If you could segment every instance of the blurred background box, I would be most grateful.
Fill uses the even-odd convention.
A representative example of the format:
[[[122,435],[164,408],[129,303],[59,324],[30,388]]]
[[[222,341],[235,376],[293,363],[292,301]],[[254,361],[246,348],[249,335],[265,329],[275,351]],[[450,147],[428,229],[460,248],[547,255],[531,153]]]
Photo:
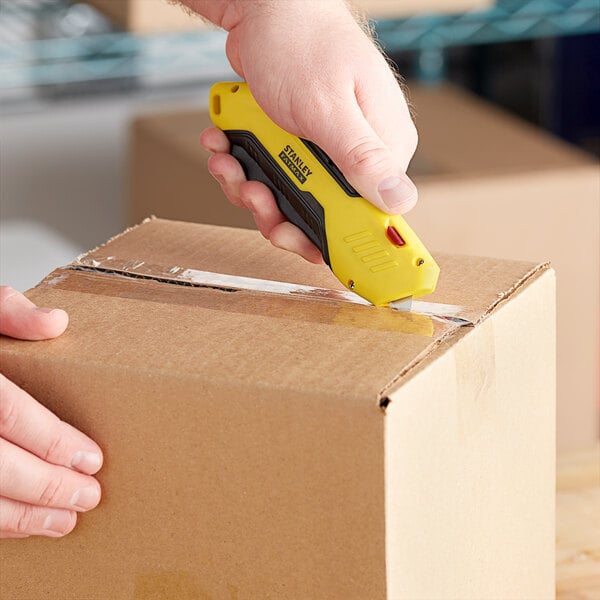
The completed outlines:
[[[551,260],[558,279],[558,449],[588,448],[598,438],[598,358],[600,254],[599,230],[600,174],[597,162],[577,149],[458,88],[446,84],[437,87],[411,86],[411,99],[420,133],[419,149],[409,171],[420,191],[419,205],[406,218],[432,250],[514,259]],[[131,225],[151,214],[166,218],[254,228],[250,213],[229,204],[206,168],[207,153],[199,146],[199,133],[211,123],[206,112],[194,110],[140,116],[131,126],[128,218]]]
[[[127,217],[129,225],[138,223],[150,215],[169,215],[170,219],[249,228],[255,228],[253,219],[249,211],[234,206],[227,201],[219,185],[207,170],[208,153],[201,147],[199,137],[202,130],[212,125],[207,111],[185,110],[144,115],[133,120],[130,132],[130,148]]]
[[[86,0],[87,4],[92,5],[103,13],[118,27],[131,32],[146,33],[193,30],[213,27],[198,16],[186,10],[180,5],[162,0]]]
[[[169,3],[165,0],[86,0],[86,2],[101,11],[118,27],[131,32],[144,33],[179,30],[191,30],[211,26],[200,18],[192,15],[174,2]],[[371,18],[389,18],[426,13],[458,13],[470,10],[481,10],[494,4],[493,0],[354,0],[353,5],[363,11]]]
[[[358,8],[364,10],[367,15],[371,18],[390,18],[414,14],[433,13],[458,13],[473,10],[480,10],[492,6],[495,0],[352,0],[352,4]]]

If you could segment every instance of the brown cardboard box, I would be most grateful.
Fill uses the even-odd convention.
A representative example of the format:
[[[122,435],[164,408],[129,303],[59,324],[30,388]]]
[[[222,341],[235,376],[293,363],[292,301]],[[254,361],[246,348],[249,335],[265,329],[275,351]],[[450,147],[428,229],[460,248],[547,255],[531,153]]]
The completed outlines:
[[[420,138],[419,148],[409,171],[419,187],[420,203],[406,218],[432,250],[536,261],[550,259],[558,275],[558,442],[561,449],[588,447],[599,438],[599,341],[600,237],[600,180],[598,163],[576,149],[451,85],[430,88],[411,85],[411,101],[415,109]],[[129,222],[137,222],[148,215],[226,225],[255,227],[250,214],[228,204],[206,169],[206,153],[198,146],[199,131],[211,124],[207,114],[200,111],[148,115],[133,123],[130,179]],[[573,326],[573,315],[577,315],[583,326]]]
[[[100,507],[82,516],[76,530],[64,539],[2,540],[0,594],[3,599],[41,598],[121,600],[208,598],[313,600],[550,598],[554,591],[554,274],[546,265],[440,254],[441,281],[429,301],[454,304],[473,327],[307,293],[269,293],[236,289],[232,281],[207,284],[204,271],[341,290],[329,270],[270,247],[255,231],[151,220],[95,250],[71,266],[55,271],[27,295],[37,303],[67,308],[71,319],[67,332],[56,340],[33,343],[0,338],[3,371],[53,410],[97,440],[105,451]]]
[[[200,145],[199,136],[204,129],[212,125],[207,112],[190,110],[136,117],[131,126],[129,159],[128,224],[138,223],[150,214],[171,219],[187,221],[198,221],[210,224],[254,228],[253,218],[248,211],[231,205],[223,195],[219,185],[209,173],[206,166],[208,154]]]
[[[173,31],[184,31],[212,27],[209,23],[190,11],[185,9],[181,5],[163,0],[86,0],[86,2],[104,13],[117,27],[138,33],[151,33]]]
[[[409,16],[415,14],[432,13],[459,13],[474,10],[482,10],[491,6],[494,4],[494,0],[379,0],[352,0],[352,4],[366,13],[370,18],[377,19],[393,18],[403,16]]]
[[[105,14],[119,27],[136,33],[147,33],[205,28],[212,26],[191,12],[172,2],[165,0],[87,0],[87,2]],[[394,18],[419,13],[456,13],[484,8],[493,4],[493,0],[410,0],[401,2],[397,0],[355,0],[353,4],[371,18]]]

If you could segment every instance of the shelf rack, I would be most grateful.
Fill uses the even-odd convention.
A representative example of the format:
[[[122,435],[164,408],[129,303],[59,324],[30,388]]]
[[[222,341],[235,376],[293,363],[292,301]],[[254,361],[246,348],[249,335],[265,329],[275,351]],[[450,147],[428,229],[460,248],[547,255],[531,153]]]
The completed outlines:
[[[410,19],[381,21],[377,23],[376,32],[382,47],[389,53],[405,50],[417,50],[419,54],[418,64],[419,78],[423,80],[440,80],[444,73],[444,49],[455,46],[462,46],[593,33],[600,32],[600,2],[596,0],[497,0],[496,4],[487,10],[454,15],[440,15],[418,16]]]
[[[33,95],[58,90],[67,94],[92,83],[94,91],[101,91],[104,83],[114,87],[116,82],[126,82],[138,88],[198,84],[233,75],[225,56],[225,35],[224,31],[206,29],[195,32],[141,35],[122,32],[100,33],[75,37],[58,37],[43,39],[43,25],[70,9],[66,0],[13,0],[0,7],[0,105],[16,104]],[[376,36],[387,53],[410,50],[419,52],[419,68],[422,79],[439,79],[444,73],[443,50],[452,46],[495,43],[517,40],[600,32],[600,3],[596,0],[497,0],[496,5],[489,9],[456,15],[422,15],[401,19],[376,21]]]

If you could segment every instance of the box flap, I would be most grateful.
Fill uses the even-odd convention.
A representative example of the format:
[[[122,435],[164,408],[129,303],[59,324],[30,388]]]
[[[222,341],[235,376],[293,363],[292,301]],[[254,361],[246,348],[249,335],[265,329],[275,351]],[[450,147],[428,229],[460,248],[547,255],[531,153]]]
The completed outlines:
[[[177,285],[177,273],[191,269],[340,290],[344,289],[325,265],[315,266],[294,255],[273,248],[255,231],[153,219],[129,230],[78,259],[75,263],[50,275],[27,295],[37,303],[65,308],[72,319],[68,330],[61,338],[40,344],[3,339],[3,352],[42,352],[62,360],[112,364],[119,367],[161,372],[212,381],[234,379],[247,386],[266,386],[280,390],[304,388],[326,399],[345,398],[378,403],[392,384],[458,334],[455,324],[412,313],[405,313],[342,301],[271,294],[258,291],[235,291],[217,286]],[[461,314],[477,323],[546,265],[471,257],[437,255],[442,274],[437,291],[425,300],[462,307]]]

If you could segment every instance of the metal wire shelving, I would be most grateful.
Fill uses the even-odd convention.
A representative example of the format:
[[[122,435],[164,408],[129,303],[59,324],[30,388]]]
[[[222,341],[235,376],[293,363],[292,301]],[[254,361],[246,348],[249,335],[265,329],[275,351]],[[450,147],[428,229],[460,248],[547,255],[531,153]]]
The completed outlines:
[[[71,25],[71,37],[57,34],[51,27],[68,17],[73,7],[64,0],[7,0],[0,7],[0,104],[15,104],[33,96],[67,93],[86,87],[98,92],[120,85],[144,89],[169,85],[191,85],[233,75],[225,56],[225,33],[215,29],[206,29],[195,32],[141,35],[110,30],[110,25],[99,16],[90,33],[81,34],[76,23]],[[406,50],[417,51],[420,76],[425,79],[441,78],[444,67],[444,49],[452,46],[495,43],[516,40],[600,32],[600,0],[499,0],[491,9],[455,15],[421,15],[410,18],[376,21],[375,28],[379,42],[388,53]]]

